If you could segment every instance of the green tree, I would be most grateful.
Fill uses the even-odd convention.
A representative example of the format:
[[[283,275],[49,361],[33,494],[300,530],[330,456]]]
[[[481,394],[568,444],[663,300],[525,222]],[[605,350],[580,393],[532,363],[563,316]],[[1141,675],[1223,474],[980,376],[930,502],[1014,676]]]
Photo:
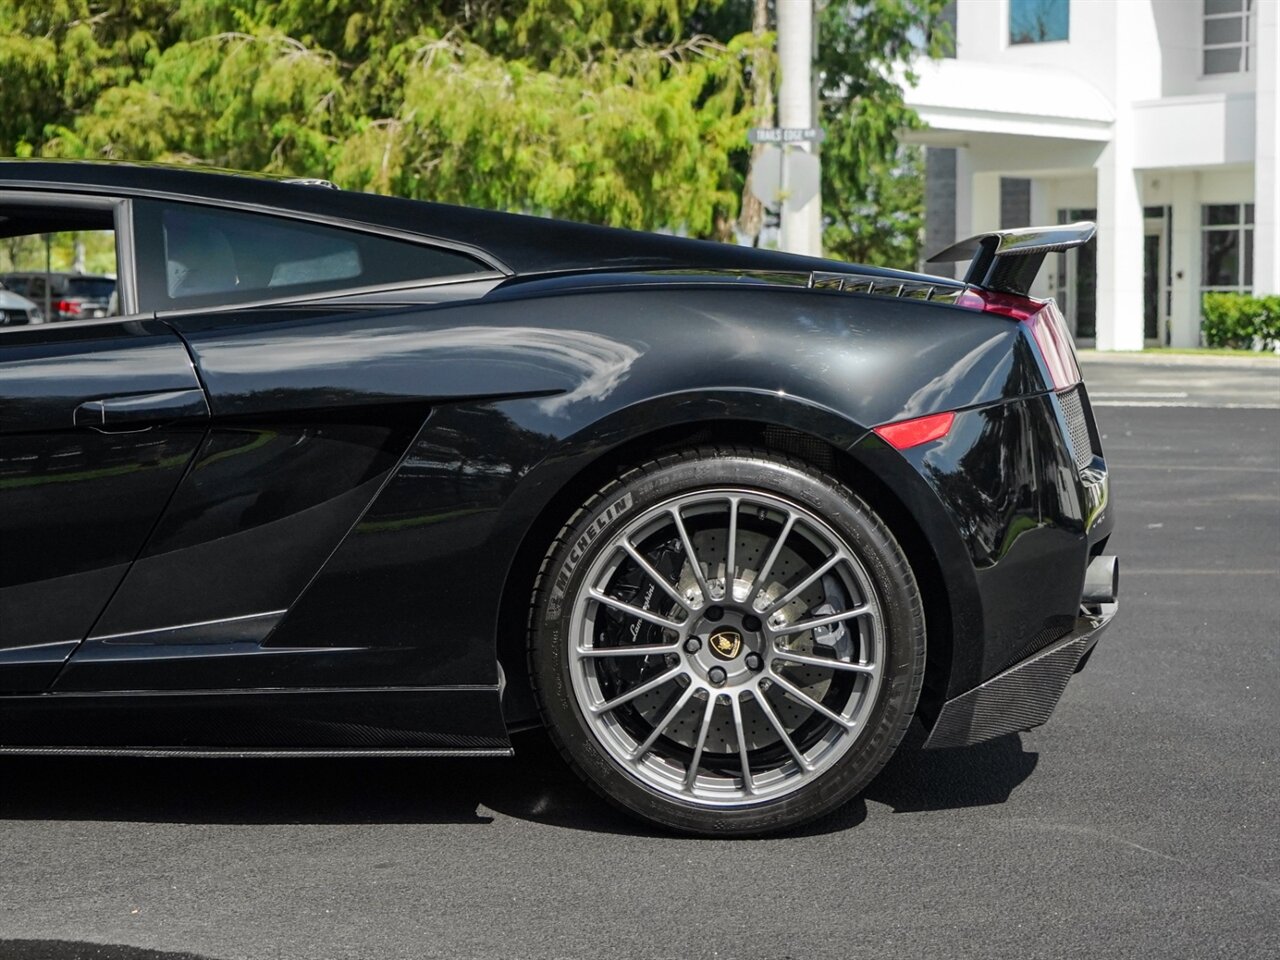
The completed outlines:
[[[275,0],[0,0],[0,153],[174,161],[334,179],[340,186],[724,239],[733,237],[749,163],[746,130],[767,120],[774,69],[768,0]],[[917,172],[909,154],[897,161],[895,133],[911,119],[889,70],[911,55],[941,0],[839,0],[823,10],[823,113],[829,128],[825,192],[843,202],[828,209],[830,250],[840,256],[862,249],[864,259],[910,263],[900,245],[872,243],[882,231],[862,229],[882,203],[918,204],[904,182]],[[903,189],[885,178],[887,170],[901,174]]]
[[[3,0],[0,24],[13,40],[12,60],[50,89],[28,96],[4,144],[12,153],[34,149],[52,156],[174,160],[290,174],[329,176],[344,186],[486,206],[542,212],[618,225],[680,229],[699,236],[730,236],[743,174],[733,163],[752,121],[743,73],[762,41],[749,33],[719,39],[684,31],[683,23],[696,9],[720,7],[719,0],[455,0],[426,4],[397,0],[305,2],[301,0],[182,0],[165,23],[166,44],[149,43],[141,65],[131,62],[115,39],[129,19],[121,9],[68,8],[53,19],[32,20],[11,0]],[[116,82],[55,88],[74,58],[69,37],[89,36],[93,61],[118,65]],[[157,36],[159,23],[137,23],[138,35]],[[65,104],[39,121],[41,100]]]
[[[904,84],[917,80],[908,67],[918,54],[939,57],[952,39],[938,20],[947,0],[863,0],[853,3],[830,3],[820,12],[818,67],[820,76],[819,107],[827,138],[822,147],[822,193],[825,247],[829,256],[863,263],[909,267],[917,263],[924,213],[923,166],[920,150],[900,147],[900,131],[921,126],[917,113],[904,103]]]
[[[0,5],[0,141],[0,153],[24,157],[39,149],[47,138],[49,128],[70,123],[102,93],[145,76],[156,54],[175,40],[178,32],[169,15],[172,4],[157,0],[109,0],[100,3],[87,0],[1,0]]]

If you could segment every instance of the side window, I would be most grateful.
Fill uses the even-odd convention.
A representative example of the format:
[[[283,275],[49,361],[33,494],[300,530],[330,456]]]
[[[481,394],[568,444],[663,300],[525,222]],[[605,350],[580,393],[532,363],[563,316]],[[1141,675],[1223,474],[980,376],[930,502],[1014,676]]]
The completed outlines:
[[[0,195],[0,308],[4,326],[79,321],[119,314],[121,304],[117,289],[118,258],[114,202],[90,198],[9,196]]]
[[[488,268],[470,256],[362,232],[267,215],[234,212],[187,203],[135,202],[141,297],[146,308],[161,310],[238,303],[388,284],[406,283],[487,272]]]

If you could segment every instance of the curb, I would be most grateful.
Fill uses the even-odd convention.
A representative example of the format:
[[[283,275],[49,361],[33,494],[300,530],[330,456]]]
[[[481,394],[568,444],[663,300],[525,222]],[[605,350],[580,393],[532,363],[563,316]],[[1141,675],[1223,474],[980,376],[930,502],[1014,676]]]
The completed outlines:
[[[1280,371],[1280,355],[1263,353],[1256,356],[1199,354],[1187,354],[1165,353],[1159,350],[1125,351],[1101,351],[1087,349],[1078,351],[1079,361],[1083,364],[1137,364],[1153,366],[1206,366],[1257,369]]]

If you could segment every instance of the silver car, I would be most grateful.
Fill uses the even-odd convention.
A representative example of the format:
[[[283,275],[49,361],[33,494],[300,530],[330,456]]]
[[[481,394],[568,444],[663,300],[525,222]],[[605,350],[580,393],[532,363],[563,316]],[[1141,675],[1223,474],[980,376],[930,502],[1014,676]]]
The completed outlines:
[[[0,327],[20,326],[40,324],[44,322],[44,318],[40,309],[35,303],[7,289],[0,282]]]

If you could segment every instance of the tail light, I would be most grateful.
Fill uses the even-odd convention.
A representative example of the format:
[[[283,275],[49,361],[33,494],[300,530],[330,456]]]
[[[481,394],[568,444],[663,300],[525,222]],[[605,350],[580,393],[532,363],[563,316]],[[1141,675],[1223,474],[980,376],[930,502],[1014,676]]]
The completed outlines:
[[[958,306],[983,312],[1002,315],[1018,321],[1028,327],[1038,348],[1040,356],[1055,390],[1063,390],[1078,384],[1082,379],[1073,344],[1064,319],[1055,302],[1038,300],[1024,296],[970,287],[962,292],[956,302]]]
[[[59,313],[64,314],[77,315],[81,313],[83,304],[75,300],[65,300],[60,300],[55,303],[55,308]]]
[[[955,417],[954,412],[944,412],[913,419],[883,424],[874,428],[874,432],[882,439],[898,450],[902,450],[945,437],[949,433]]]

